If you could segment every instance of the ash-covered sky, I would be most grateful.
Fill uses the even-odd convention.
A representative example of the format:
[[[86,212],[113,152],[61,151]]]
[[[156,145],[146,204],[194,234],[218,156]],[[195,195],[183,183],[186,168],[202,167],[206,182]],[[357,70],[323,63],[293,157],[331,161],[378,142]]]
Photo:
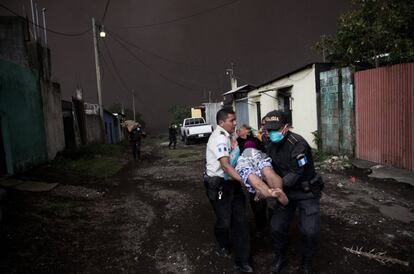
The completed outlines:
[[[173,105],[199,105],[210,97],[213,101],[221,101],[222,93],[230,89],[230,81],[225,71],[233,62],[235,74],[240,84],[258,85],[309,63],[323,61],[312,48],[322,34],[335,34],[338,16],[350,9],[350,0],[237,0],[111,0],[105,14],[106,0],[34,0],[40,9],[45,7],[47,28],[60,32],[70,34],[84,32],[92,27],[92,17],[105,26],[107,37],[99,40],[100,55],[103,72],[103,103],[106,108],[115,103],[121,103],[132,109],[131,89],[136,91],[135,107],[143,116],[149,132],[164,132],[172,120],[168,108]],[[70,99],[78,85],[83,88],[85,101],[97,104],[97,90],[92,30],[80,36],[67,36],[48,33],[48,43],[52,56],[53,80],[61,84],[63,99]],[[22,15],[26,12],[30,18],[30,0],[1,0],[3,4]],[[12,15],[6,11],[0,9],[0,15]]]

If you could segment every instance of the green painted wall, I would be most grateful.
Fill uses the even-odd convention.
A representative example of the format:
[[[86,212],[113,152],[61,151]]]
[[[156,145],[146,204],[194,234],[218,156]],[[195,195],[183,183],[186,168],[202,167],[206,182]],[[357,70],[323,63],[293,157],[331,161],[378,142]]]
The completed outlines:
[[[341,68],[341,82],[342,102],[340,120],[340,137],[341,135],[340,150],[341,154],[354,155],[355,139],[355,117],[354,113],[355,105],[354,99],[353,84],[352,73],[349,68]]]
[[[321,72],[320,77],[320,97],[321,115],[320,119],[321,125],[321,138],[322,150],[329,153],[339,153],[339,117],[338,92],[339,74],[337,69],[336,69],[325,72]]]
[[[354,97],[353,90],[352,73],[349,68],[344,68],[340,69],[335,69],[320,73],[320,101],[321,113],[320,117],[321,131],[321,138],[322,150],[328,153],[354,155],[355,138]]]
[[[5,151],[5,155],[7,166],[7,173],[12,174],[24,171],[40,163],[47,161],[47,154],[41,96],[37,73],[32,71],[28,68],[20,65],[3,60],[0,60],[0,99],[1,133],[3,136]]]

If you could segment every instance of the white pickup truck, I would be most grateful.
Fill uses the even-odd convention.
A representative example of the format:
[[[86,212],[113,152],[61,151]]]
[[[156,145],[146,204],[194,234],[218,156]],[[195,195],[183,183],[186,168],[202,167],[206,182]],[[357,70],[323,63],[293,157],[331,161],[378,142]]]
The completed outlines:
[[[201,139],[208,139],[211,134],[213,130],[213,129],[212,125],[206,123],[204,119],[205,118],[185,118],[181,126],[181,139],[186,145],[190,143],[190,140]]]

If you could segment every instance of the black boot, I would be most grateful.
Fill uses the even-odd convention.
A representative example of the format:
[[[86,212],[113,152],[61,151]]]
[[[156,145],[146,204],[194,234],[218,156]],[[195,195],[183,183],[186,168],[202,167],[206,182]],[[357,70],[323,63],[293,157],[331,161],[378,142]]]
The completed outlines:
[[[277,274],[281,273],[282,269],[285,267],[286,263],[287,262],[286,257],[284,253],[279,253],[281,254],[276,254],[274,261],[273,267],[271,272],[268,273],[271,274]]]
[[[298,274],[313,274],[315,273],[312,267],[312,258],[307,257],[303,257],[302,260],[301,265],[299,269]]]

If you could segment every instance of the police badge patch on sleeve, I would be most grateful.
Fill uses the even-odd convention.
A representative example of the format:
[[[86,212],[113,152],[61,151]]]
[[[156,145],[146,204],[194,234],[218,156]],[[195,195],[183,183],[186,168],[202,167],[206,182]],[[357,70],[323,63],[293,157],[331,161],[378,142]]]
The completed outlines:
[[[222,143],[217,145],[217,149],[218,153],[223,153],[228,152],[228,149],[226,144]]]
[[[305,165],[306,165],[307,161],[308,162],[305,154],[299,154],[297,157],[297,162],[299,167],[301,167]]]

